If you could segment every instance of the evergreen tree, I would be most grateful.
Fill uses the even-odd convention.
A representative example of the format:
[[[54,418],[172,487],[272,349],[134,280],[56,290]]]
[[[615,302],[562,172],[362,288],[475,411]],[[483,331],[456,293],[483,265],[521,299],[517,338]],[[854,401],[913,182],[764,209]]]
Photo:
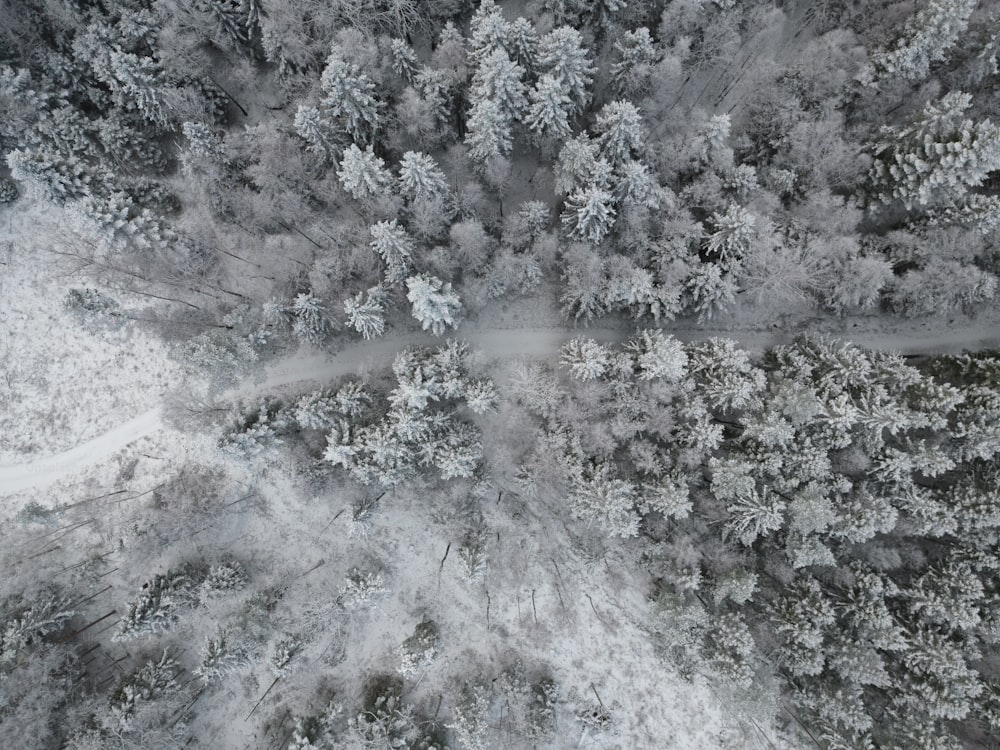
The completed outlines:
[[[109,65],[121,94],[133,103],[139,113],[149,121],[160,126],[166,126],[169,120],[168,109],[163,93],[162,72],[160,68],[151,58],[143,57],[113,49],[109,54]]]
[[[574,103],[578,111],[582,111],[589,103],[589,94],[587,88],[591,82],[594,69],[591,64],[580,33],[576,30],[567,26],[560,26],[540,39],[537,66],[541,73],[548,73],[561,83],[564,92]]]
[[[890,50],[873,54],[870,66],[861,75],[862,82],[871,84],[883,76],[899,76],[916,82],[927,77],[932,63],[944,60],[951,49],[960,39],[968,26],[969,19],[977,5],[977,0],[932,0],[906,23],[901,36]]]
[[[573,111],[573,103],[559,79],[552,74],[544,74],[529,93],[530,103],[524,121],[531,131],[541,138],[550,138],[557,142],[565,141],[571,133],[569,118]]]
[[[538,37],[534,25],[527,19],[519,16],[508,26],[507,41],[507,51],[511,58],[521,66],[522,66],[529,75],[533,70],[537,55]]]
[[[616,213],[613,203],[613,197],[610,192],[596,185],[584,188],[578,188],[571,193],[566,201],[562,217],[562,223],[570,237],[587,241],[595,245],[600,243],[613,227]]]
[[[308,145],[308,150],[321,158],[324,163],[333,163],[342,147],[342,138],[334,123],[325,116],[319,109],[310,106],[300,105],[297,110],[293,123],[296,132]]]
[[[502,13],[493,0],[481,0],[470,22],[470,32],[469,45],[470,55],[476,62],[481,64],[484,59],[497,50],[506,52],[509,42],[510,26],[503,17]]]
[[[598,161],[598,147],[587,134],[582,133],[573,138],[565,141],[560,151],[555,167],[555,189],[558,194],[566,195],[572,192],[581,185],[591,182],[601,171]]]
[[[179,611],[194,603],[193,587],[197,584],[189,570],[183,568],[158,575],[146,582],[137,598],[129,604],[116,632],[112,637],[113,642],[133,639],[145,635],[167,630],[179,616]]]
[[[293,333],[299,338],[314,345],[319,345],[324,341],[331,331],[332,323],[321,300],[310,292],[298,294],[293,301],[291,309],[295,317],[293,324]]]
[[[596,133],[601,156],[614,167],[630,159],[634,151],[640,151],[647,137],[639,111],[631,102],[615,101],[604,106],[597,116],[594,128]]]
[[[392,61],[392,69],[395,74],[409,83],[413,83],[415,79],[419,66],[418,60],[415,52],[412,47],[403,40],[399,39],[392,39],[390,43],[390,50]]]
[[[474,104],[469,113],[465,142],[470,148],[468,157],[482,164],[508,154],[512,146],[510,117],[492,99],[481,99]]]
[[[523,80],[525,73],[524,68],[512,61],[503,49],[497,49],[483,58],[473,77],[470,95],[474,107],[486,100],[491,100],[508,119],[519,119],[527,105],[526,88]]]
[[[24,183],[29,192],[58,205],[63,205],[73,200],[84,198],[91,194],[95,182],[94,177],[89,167],[77,157],[69,156],[60,156],[44,150],[26,149],[16,149],[7,154],[6,160],[12,179]]]
[[[978,186],[989,172],[1000,169],[1000,128],[989,120],[974,122],[964,116],[972,102],[971,95],[961,92],[951,92],[935,104],[928,104],[912,123],[896,128],[883,128],[883,139],[875,145],[875,160],[870,175],[879,200],[886,202],[899,198],[908,209],[943,204],[953,204],[963,198],[971,187]]]
[[[412,200],[433,200],[445,197],[448,193],[448,183],[446,177],[432,157],[423,153],[408,151],[402,157],[399,167],[399,178],[401,190],[405,196]]]
[[[356,144],[352,144],[344,151],[337,175],[345,189],[357,200],[363,200],[369,198],[375,198],[385,194],[392,180],[392,176],[384,167],[384,161],[376,155],[369,144],[363,152]]]
[[[380,127],[380,104],[375,94],[375,83],[353,63],[347,62],[335,51],[327,60],[320,82],[324,95],[320,102],[320,106],[326,115],[336,122],[339,128],[357,143],[368,143]]]
[[[609,364],[609,353],[607,349],[591,338],[575,338],[563,345],[561,352],[561,364],[568,368],[572,376],[580,380],[590,380],[598,378],[605,374]]]
[[[356,330],[367,340],[380,336],[385,332],[385,308],[387,297],[385,289],[380,286],[375,286],[367,290],[367,294],[360,292],[344,301],[344,310],[348,318],[348,325]]]
[[[421,323],[424,330],[430,330],[436,335],[442,336],[447,326],[457,327],[461,315],[462,307],[458,295],[453,291],[450,283],[446,283],[433,276],[423,275],[410,277],[406,282],[408,289],[407,299],[411,302],[413,316]]]
[[[398,224],[396,219],[381,221],[371,226],[370,231],[372,239],[370,245],[382,259],[386,267],[385,272],[386,278],[389,283],[397,283],[405,279],[409,272],[415,250],[415,245],[413,240],[403,227]]]
[[[706,238],[706,249],[724,266],[730,266],[738,263],[749,250],[756,235],[756,219],[754,215],[736,204],[730,204],[725,214],[713,213],[710,219],[715,228]]]
[[[615,61],[611,64],[611,74],[614,85],[619,94],[628,97],[640,96],[648,90],[654,66],[659,56],[650,35],[649,28],[640,27],[634,30],[625,32],[613,45]]]
[[[202,175],[212,178],[218,178],[222,169],[226,167],[228,159],[221,140],[209,126],[201,123],[185,122],[182,126],[182,130],[188,142],[188,147],[182,154],[181,159],[183,170],[190,175]]]

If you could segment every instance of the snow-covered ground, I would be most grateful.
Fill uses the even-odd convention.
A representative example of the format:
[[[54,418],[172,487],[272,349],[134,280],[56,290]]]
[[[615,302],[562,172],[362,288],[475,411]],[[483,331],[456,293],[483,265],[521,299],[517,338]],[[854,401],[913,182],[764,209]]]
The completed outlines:
[[[16,209],[0,209],[0,325],[0,464],[28,463],[72,449],[121,426],[158,405],[165,393],[179,382],[180,375],[163,342],[129,324],[116,329],[86,328],[63,304],[69,289],[92,286],[84,276],[70,272],[49,249],[52,228],[38,208],[29,208],[20,201]],[[38,465],[39,473],[54,465]]]

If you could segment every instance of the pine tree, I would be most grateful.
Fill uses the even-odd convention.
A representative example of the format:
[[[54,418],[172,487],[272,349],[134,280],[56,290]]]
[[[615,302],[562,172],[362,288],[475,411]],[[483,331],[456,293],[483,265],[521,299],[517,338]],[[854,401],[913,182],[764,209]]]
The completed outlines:
[[[293,301],[291,309],[295,317],[293,324],[293,333],[299,338],[314,345],[320,345],[329,334],[332,328],[332,323],[321,300],[310,292],[298,294]]]
[[[140,636],[166,630],[176,621],[180,610],[192,604],[194,600],[192,590],[195,583],[188,570],[180,569],[155,576],[144,584],[142,591],[128,606],[112,639],[115,642],[133,639]]]
[[[297,110],[293,123],[296,132],[308,145],[308,150],[321,158],[324,163],[333,163],[342,147],[342,137],[334,123],[315,107],[300,105]]]
[[[403,40],[399,39],[392,39],[390,43],[390,50],[392,61],[392,69],[395,74],[409,83],[413,83],[415,79],[419,66],[418,60],[415,52],[411,46]]]
[[[968,25],[969,19],[977,5],[977,0],[932,0],[905,24],[901,38],[889,50],[873,54],[869,69],[862,73],[861,80],[871,85],[881,76],[898,76],[915,81],[924,80],[929,74],[931,64],[946,59],[947,54],[962,36]]]
[[[595,245],[600,243],[613,227],[616,214],[613,197],[609,191],[595,185],[584,188],[577,188],[567,198],[562,217],[562,223],[570,237],[587,241]]]
[[[79,158],[70,156],[60,156],[44,150],[24,149],[16,149],[7,154],[6,162],[13,179],[24,184],[29,191],[43,199],[62,206],[70,201],[83,198],[91,194],[95,181],[92,172]]]
[[[336,122],[341,129],[357,143],[368,143],[380,127],[380,104],[375,94],[375,84],[355,64],[346,62],[336,51],[328,59],[320,80],[324,96],[320,102],[320,106],[328,116]]]
[[[509,25],[507,37],[508,42],[507,47],[508,53],[513,60],[523,67],[528,74],[532,73],[537,55],[538,37],[534,26],[528,19],[519,16]]]
[[[202,123],[184,122],[182,126],[182,130],[188,142],[188,146],[181,156],[182,167],[187,174],[192,175],[198,174],[212,178],[217,178],[229,162],[221,140],[217,134],[208,126]]]
[[[575,516],[590,524],[599,526],[601,530],[611,535],[625,538],[638,536],[640,517],[636,510],[639,494],[634,484],[626,480],[613,477],[610,467],[605,464],[592,468],[588,476],[579,477],[571,489],[568,500]]]
[[[504,19],[500,9],[496,5],[494,0],[481,0],[470,22],[470,33],[469,44],[470,56],[478,63],[497,50],[506,51],[509,43],[510,26]]]
[[[555,189],[557,194],[565,195],[570,193],[581,185],[591,182],[600,171],[598,163],[598,147],[587,134],[582,133],[566,141],[561,148],[555,167]]]
[[[508,119],[519,119],[527,105],[526,88],[523,81],[525,73],[524,68],[512,61],[504,50],[498,48],[483,58],[473,77],[470,93],[470,100],[474,102],[474,106],[490,99]]]
[[[162,85],[162,72],[158,64],[148,57],[141,57],[114,49],[109,52],[109,64],[120,92],[131,101],[142,116],[154,124],[165,127],[169,121],[167,104],[163,96]]]
[[[482,164],[505,155],[510,151],[512,144],[510,118],[494,100],[482,99],[475,103],[469,112],[465,142],[470,148],[468,157]]]
[[[450,283],[445,283],[433,276],[423,275],[410,277],[407,281],[408,293],[407,297],[412,305],[412,314],[421,323],[424,330],[430,330],[436,335],[443,335],[446,326],[457,327],[461,315],[462,307],[458,295],[453,291]]]
[[[715,229],[706,237],[706,249],[724,266],[730,266],[738,263],[749,250],[756,235],[756,219],[753,214],[734,203],[729,206],[725,214],[713,213],[709,220]]]
[[[668,382],[676,382],[682,379],[687,371],[688,358],[683,346],[679,341],[657,329],[647,329],[635,335],[626,343],[625,348],[634,357],[640,380],[662,379]]]
[[[415,245],[413,240],[403,227],[398,224],[396,219],[381,221],[371,226],[370,231],[372,239],[370,245],[382,259],[386,267],[385,274],[388,283],[397,283],[405,279],[409,271],[415,250]]]
[[[392,176],[384,167],[384,161],[374,154],[373,148],[369,144],[363,152],[356,144],[352,144],[344,151],[337,175],[345,189],[357,200],[363,200],[384,195],[392,180]]]
[[[912,123],[898,128],[884,128],[882,140],[875,145],[875,160],[870,175],[880,201],[886,202],[899,198],[908,209],[939,204],[949,205],[961,200],[971,187],[978,186],[989,172],[1000,169],[1000,128],[989,120],[974,122],[964,116],[972,102],[971,95],[961,92],[951,92],[935,104],[928,104]]]
[[[158,661],[150,660],[137,670],[124,678],[110,697],[110,705],[111,711],[121,729],[127,729],[144,704],[158,700],[180,689],[177,681],[178,665],[165,649]]]
[[[615,197],[623,206],[642,206],[652,209],[658,208],[661,204],[665,193],[670,194],[660,186],[650,172],[646,164],[637,160],[631,159],[618,166],[613,176],[613,188]]]
[[[385,332],[385,308],[387,297],[385,289],[381,285],[367,289],[367,297],[362,291],[344,302],[344,310],[348,318],[348,325],[355,329],[367,340],[380,336]]]
[[[588,338],[574,338],[561,347],[561,364],[569,369],[572,376],[580,380],[586,381],[598,378],[605,374],[609,364],[609,351],[595,340]]]
[[[31,650],[41,647],[46,636],[59,632],[75,614],[67,597],[59,595],[53,590],[44,590],[13,600],[16,604],[12,606],[10,600],[5,603],[5,611],[0,619],[0,679],[20,664]]]
[[[432,157],[423,153],[408,151],[402,157],[399,167],[399,178],[401,190],[405,196],[412,200],[431,201],[445,197],[448,193],[448,183],[446,177]]]
[[[574,103],[578,111],[582,111],[587,105],[590,97],[587,88],[591,82],[594,69],[584,47],[581,34],[576,30],[567,26],[560,26],[540,39],[537,66],[540,72],[552,74],[561,83],[564,92]]]
[[[611,66],[611,74],[614,85],[619,94],[628,97],[639,96],[648,90],[651,76],[659,55],[650,36],[649,28],[640,27],[632,31],[625,32],[614,44],[615,61]]]
[[[604,106],[597,116],[594,128],[596,133],[601,156],[614,167],[630,159],[634,151],[640,151],[646,140],[647,136],[638,108],[626,101],[614,101]]]
[[[544,74],[529,93],[530,103],[524,121],[531,131],[541,138],[550,138],[557,142],[565,141],[571,133],[569,118],[573,111],[573,103],[559,79],[552,74]]]

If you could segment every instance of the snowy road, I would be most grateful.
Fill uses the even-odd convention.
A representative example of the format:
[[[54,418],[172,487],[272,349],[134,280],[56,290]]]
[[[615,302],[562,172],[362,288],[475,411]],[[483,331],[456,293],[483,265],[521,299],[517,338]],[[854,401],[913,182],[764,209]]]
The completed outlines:
[[[296,382],[323,381],[360,371],[382,367],[390,363],[397,352],[407,346],[440,343],[440,339],[428,334],[414,333],[351,345],[334,355],[319,354],[292,357],[268,367],[262,380],[229,391],[228,396],[248,396]],[[112,430],[62,453],[28,463],[0,466],[0,496],[32,488],[44,487],[113,455],[126,446],[164,428],[161,407],[155,407]],[[609,329],[523,328],[503,328],[481,329],[470,328],[459,332],[459,336],[489,356],[503,359],[520,356],[547,356],[555,352],[562,343],[577,336],[591,337],[603,341],[617,341],[627,337],[632,331]],[[953,330],[932,330],[900,332],[856,331],[847,336],[855,343],[869,348],[894,350],[905,354],[944,353],[1000,347],[1000,332],[993,324],[980,324]],[[681,341],[700,341],[714,336],[734,338],[745,348],[758,351],[790,340],[794,334],[777,332],[718,330],[678,331],[669,331]]]

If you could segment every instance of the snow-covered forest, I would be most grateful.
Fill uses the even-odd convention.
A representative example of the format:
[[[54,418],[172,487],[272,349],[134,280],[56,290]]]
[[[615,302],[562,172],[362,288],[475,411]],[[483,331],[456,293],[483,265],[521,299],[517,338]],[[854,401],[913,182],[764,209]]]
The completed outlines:
[[[939,750],[1000,747],[1000,6],[981,0],[3,0],[0,20],[0,749],[290,749]]]

